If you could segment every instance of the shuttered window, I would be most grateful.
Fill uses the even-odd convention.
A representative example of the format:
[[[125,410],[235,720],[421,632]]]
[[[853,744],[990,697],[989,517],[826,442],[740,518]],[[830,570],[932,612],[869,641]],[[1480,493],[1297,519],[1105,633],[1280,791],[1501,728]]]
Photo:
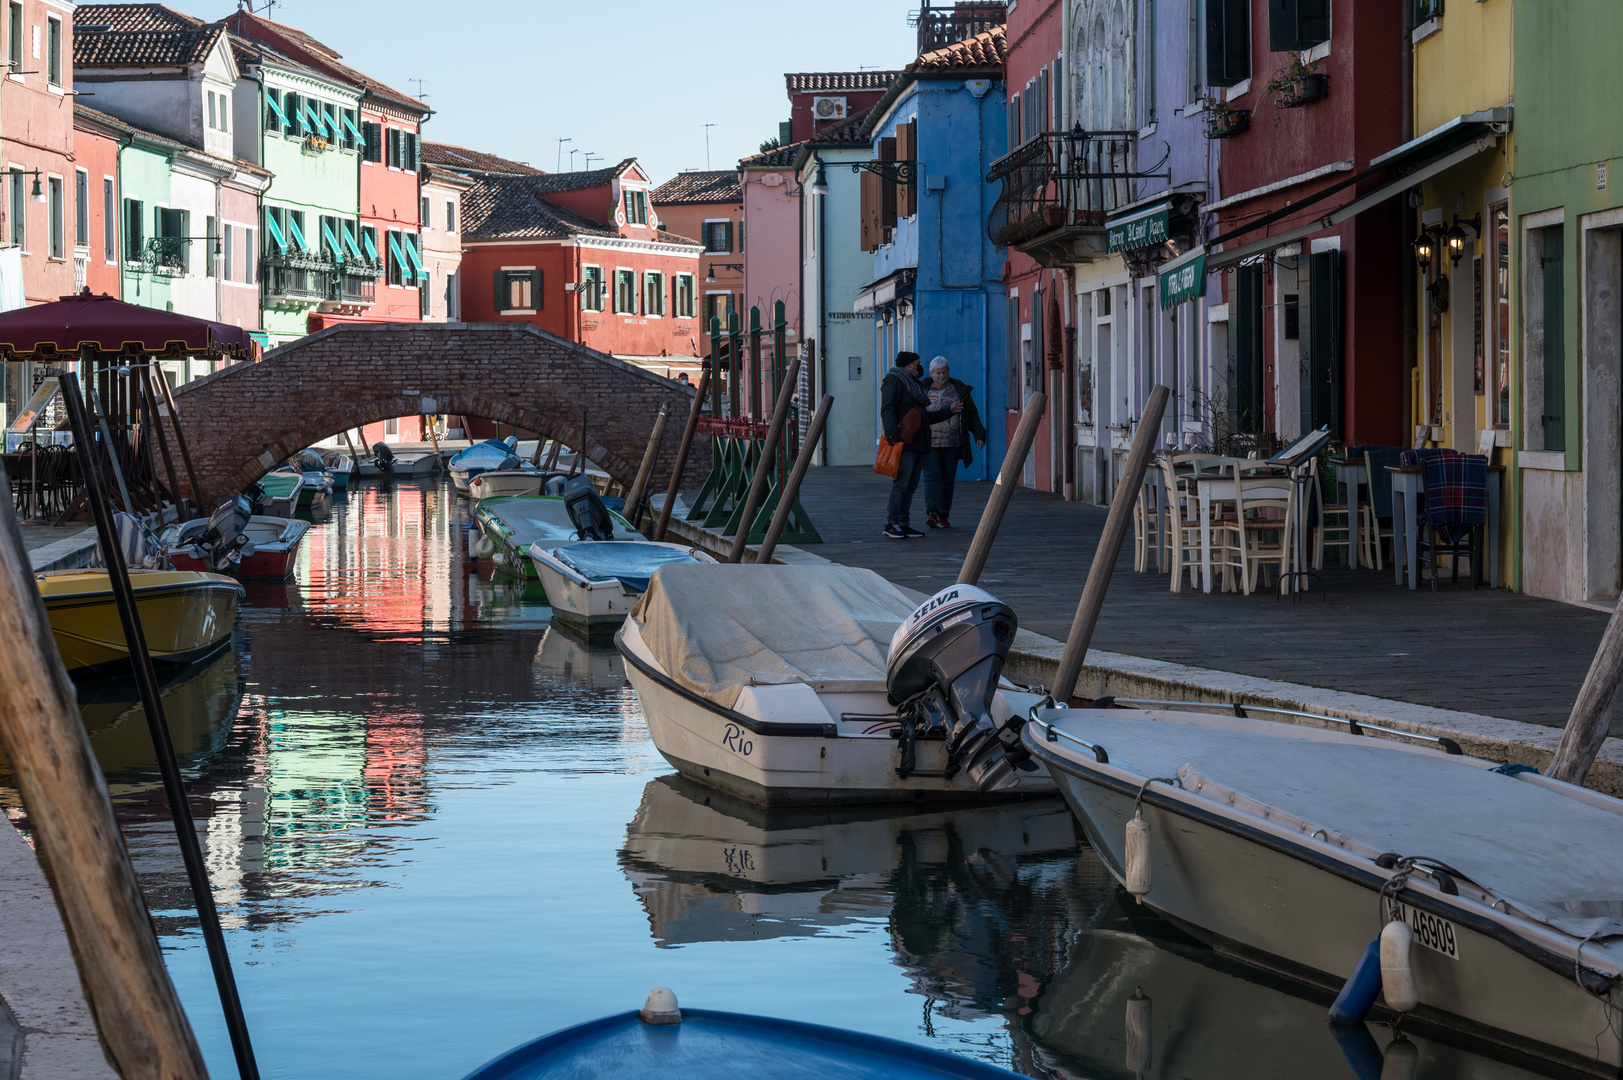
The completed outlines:
[[[369,122],[362,123],[363,159],[368,162],[381,163],[382,159],[382,129],[380,125]]]
[[[634,315],[637,311],[636,274],[631,270],[617,270],[615,276],[614,309],[616,313]]]
[[[1250,43],[1250,0],[1205,0],[1206,11],[1207,81],[1210,86],[1227,87],[1243,81],[1251,76]]]
[[[860,249],[867,252],[875,251],[881,242],[880,213],[880,190],[882,182],[879,176],[865,169],[860,175],[859,183],[860,227]]]
[[[1330,0],[1268,0],[1270,50],[1277,52],[1309,49],[1330,39]]]
[[[1558,225],[1539,230],[1542,289],[1542,390],[1543,412],[1537,419],[1542,423],[1543,449],[1566,451],[1565,411],[1566,399],[1564,272],[1564,226]]]
[[[1007,136],[1008,148],[1011,150],[1023,144],[1022,101],[1022,94],[1016,93],[1010,96],[1007,105]]]
[[[580,286],[581,307],[583,311],[601,312],[605,309],[606,303],[604,271],[600,266],[583,266],[582,279]]]
[[[1007,409],[1019,409],[1023,400],[1022,386],[1023,382],[1020,343],[1020,303],[1018,295],[1010,295],[1006,302],[1006,392],[1005,399]]]
[[[1307,255],[1308,269],[1307,303],[1301,311],[1300,338],[1303,352],[1300,416],[1304,431],[1315,430],[1328,424],[1334,437],[1340,434],[1340,384],[1342,321],[1343,312],[1340,252],[1334,250]]]
[[[733,223],[729,221],[712,221],[704,224],[704,237],[706,245],[706,251],[712,253],[730,253],[733,249]]]
[[[695,277],[691,274],[676,274],[673,280],[673,316],[679,318],[691,318],[695,316],[696,306]]]
[[[643,313],[648,316],[663,316],[665,312],[665,291],[664,274],[657,272],[644,272],[643,277]]]
[[[917,158],[916,121],[910,121],[898,125],[896,139],[898,160],[911,161]],[[897,211],[898,217],[911,217],[917,212],[917,185],[896,185]],[[915,169],[915,178],[919,175]]]
[[[1234,269],[1230,284],[1230,315],[1229,338],[1231,424],[1237,433],[1257,433],[1264,430],[1263,356],[1262,339],[1263,315],[1263,275],[1261,266],[1247,266]]]
[[[497,310],[501,312],[528,313],[541,309],[542,287],[542,272],[535,268],[499,270],[495,271],[495,298]]]
[[[897,200],[896,185],[881,179],[880,188],[880,219],[881,237],[884,242],[888,242],[897,220]],[[888,137],[880,140],[879,149],[879,159],[885,161],[897,161],[897,141],[895,137]]]
[[[401,167],[402,148],[401,141],[402,132],[398,129],[388,128],[385,136],[386,154],[386,166],[393,168]]]

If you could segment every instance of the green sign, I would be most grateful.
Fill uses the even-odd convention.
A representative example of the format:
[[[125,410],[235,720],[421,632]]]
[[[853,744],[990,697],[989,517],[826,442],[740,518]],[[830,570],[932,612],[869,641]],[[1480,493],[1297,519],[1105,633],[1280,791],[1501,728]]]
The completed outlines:
[[[1206,254],[1203,248],[1198,248],[1167,265],[1158,276],[1162,309],[1171,308],[1178,304],[1204,295]]]
[[[1167,209],[1164,205],[1107,224],[1107,251],[1111,254],[1155,246],[1165,242],[1169,234],[1169,218]]]

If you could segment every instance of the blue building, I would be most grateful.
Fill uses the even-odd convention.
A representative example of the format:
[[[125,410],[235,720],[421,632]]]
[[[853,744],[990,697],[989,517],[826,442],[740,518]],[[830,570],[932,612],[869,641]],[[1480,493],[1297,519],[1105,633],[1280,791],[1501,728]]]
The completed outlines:
[[[877,423],[879,385],[898,351],[911,349],[927,361],[937,354],[948,358],[954,376],[970,384],[988,431],[988,446],[963,477],[989,480],[1001,465],[1005,443],[1006,383],[1002,358],[1006,316],[1002,300],[1003,253],[986,235],[985,220],[998,192],[984,180],[990,164],[1006,146],[1006,115],[1003,72],[1005,33],[999,26],[923,55],[909,66],[868,114],[861,134],[873,143],[873,161],[862,165],[860,199],[861,248],[873,253],[873,278],[854,301],[855,312],[873,311],[874,353],[868,376]]]

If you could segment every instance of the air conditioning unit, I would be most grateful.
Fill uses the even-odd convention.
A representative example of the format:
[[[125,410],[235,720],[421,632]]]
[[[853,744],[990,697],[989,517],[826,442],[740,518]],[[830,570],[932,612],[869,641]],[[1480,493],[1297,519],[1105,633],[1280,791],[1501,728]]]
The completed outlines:
[[[813,102],[813,111],[816,121],[845,120],[847,113],[847,99],[843,97],[814,97]]]

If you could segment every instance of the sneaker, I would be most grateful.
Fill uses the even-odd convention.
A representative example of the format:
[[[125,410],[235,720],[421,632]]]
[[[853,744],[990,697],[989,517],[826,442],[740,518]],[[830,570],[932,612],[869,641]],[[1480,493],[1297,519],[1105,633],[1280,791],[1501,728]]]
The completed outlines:
[[[927,527],[933,529],[939,529],[945,527],[944,520],[939,517],[935,512],[930,512],[927,516],[926,523]]]
[[[939,523],[938,527],[944,529],[950,528],[950,521],[944,516],[939,518]]]
[[[907,538],[917,538],[922,537],[926,534],[921,531],[914,529],[907,525],[901,525],[901,531],[902,535]]]
[[[882,531],[883,536],[890,539],[903,539],[907,538],[908,534],[902,527],[895,524],[887,524]]]

